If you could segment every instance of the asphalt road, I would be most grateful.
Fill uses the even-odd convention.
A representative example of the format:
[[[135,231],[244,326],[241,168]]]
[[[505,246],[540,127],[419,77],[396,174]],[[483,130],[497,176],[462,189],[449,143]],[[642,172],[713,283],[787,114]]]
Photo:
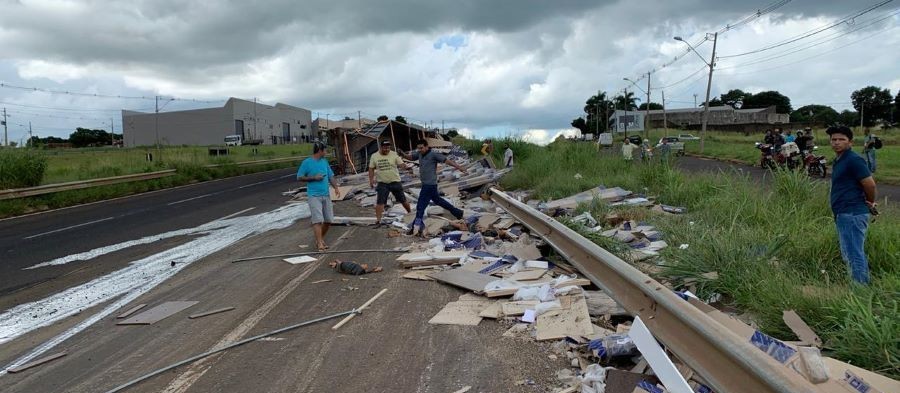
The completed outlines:
[[[17,302],[2,301],[5,296],[68,275],[81,268],[76,263],[32,270],[21,270],[35,264],[100,247],[183,228],[190,228],[237,212],[258,213],[280,206],[288,199],[280,194],[296,186],[293,168],[272,171],[206,182],[48,212],[0,220],[0,311]]]
[[[710,159],[685,156],[678,159],[676,166],[684,171],[693,172],[714,172],[721,171],[728,172],[738,170],[748,174],[753,178],[764,184],[771,180],[772,173],[769,170],[758,167]],[[888,201],[900,201],[900,186],[881,184],[877,184],[877,197],[879,203],[884,202],[886,197]],[[811,181],[823,181],[830,184],[830,171],[829,177],[822,179],[811,179]],[[875,179],[877,183],[877,173]]]

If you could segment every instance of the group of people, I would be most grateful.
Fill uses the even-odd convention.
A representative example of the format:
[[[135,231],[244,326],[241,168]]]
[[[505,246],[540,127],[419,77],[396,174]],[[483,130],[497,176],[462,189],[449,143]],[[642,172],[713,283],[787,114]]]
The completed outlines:
[[[623,141],[622,151],[623,157],[626,162],[632,162],[634,159],[634,150],[639,149],[640,156],[641,160],[648,161],[652,159],[653,155],[653,149],[650,143],[649,139],[643,139],[642,145],[637,145],[631,142],[630,138],[624,138]],[[671,152],[671,147],[669,144],[667,139],[663,138],[660,145],[658,147],[657,151],[661,159],[667,160]]]
[[[786,133],[780,128],[767,129],[764,138],[764,143],[772,145],[775,150],[779,150],[784,143],[795,143],[801,152],[805,152],[812,149],[814,145],[814,137],[811,128],[807,128],[804,130],[798,130],[794,136],[789,129]]]
[[[870,217],[877,214],[876,185],[872,175],[874,167],[852,150],[854,132],[845,126],[834,126],[827,129],[832,149],[837,155],[833,162],[830,204],[834,218],[841,254],[854,281],[864,285],[870,282],[868,264],[864,249],[865,240]],[[371,156],[369,163],[369,185],[376,189],[376,226],[380,224],[389,193],[410,213],[412,209],[405,196],[399,172],[400,168],[407,168],[400,156],[410,160],[418,160],[422,189],[418,198],[412,230],[418,229],[420,235],[424,227],[425,210],[431,202],[451,212],[458,219],[463,219],[463,211],[441,197],[437,187],[437,165],[443,163],[451,166],[465,174],[467,170],[456,162],[431,149],[425,140],[418,141],[416,151],[404,154],[393,151],[391,142],[386,140],[381,142],[379,151]],[[306,183],[311,222],[319,252],[329,249],[324,239],[333,220],[333,208],[328,189],[330,185],[340,198],[340,189],[326,158],[326,146],[320,142],[314,142],[312,156],[303,161],[297,173],[297,179]],[[633,150],[639,148],[626,138],[622,150],[626,160],[633,160]],[[776,143],[781,133],[767,132],[767,143]],[[868,131],[864,150],[873,148]],[[506,160],[506,166],[512,165],[512,153],[507,145],[510,154]],[[808,132],[799,136],[806,138],[812,135]],[[331,267],[338,268],[342,265],[338,263]]]

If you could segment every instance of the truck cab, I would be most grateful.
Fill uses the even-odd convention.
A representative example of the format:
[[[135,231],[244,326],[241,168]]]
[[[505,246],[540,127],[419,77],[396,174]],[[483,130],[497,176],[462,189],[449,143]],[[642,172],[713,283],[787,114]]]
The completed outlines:
[[[230,135],[225,137],[224,141],[226,146],[238,146],[242,145],[242,136],[240,135]]]

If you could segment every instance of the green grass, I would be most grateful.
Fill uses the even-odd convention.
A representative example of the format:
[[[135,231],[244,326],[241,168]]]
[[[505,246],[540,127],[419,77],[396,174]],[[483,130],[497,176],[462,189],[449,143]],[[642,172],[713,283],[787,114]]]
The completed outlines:
[[[688,207],[686,215],[653,216],[645,209],[624,209],[621,214],[640,220],[647,220],[662,230],[671,246],[661,253],[665,268],[656,277],[679,286],[686,278],[699,280],[697,290],[701,296],[722,293],[727,303],[753,315],[763,331],[789,341],[794,338],[781,319],[782,310],[795,309],[825,341],[827,350],[831,356],[895,378],[900,377],[900,244],[900,223],[896,206],[882,206],[882,215],[870,227],[866,245],[873,282],[868,288],[851,285],[845,264],[841,259],[828,202],[826,184],[811,181],[801,174],[779,173],[771,187],[762,187],[748,176],[736,173],[702,174],[685,174],[664,164],[626,163],[616,155],[597,153],[593,144],[566,141],[543,147],[524,144],[518,146],[516,168],[501,181],[506,189],[532,189],[538,198],[559,198],[602,184],[609,187],[615,186],[656,196],[663,203]],[[584,232],[597,243],[623,255],[624,247]],[[604,203],[582,206],[600,217],[612,209]],[[711,281],[700,278],[700,273],[719,272],[719,279]],[[690,244],[686,250],[678,249],[678,244]]]
[[[754,142],[762,142],[764,134],[760,133],[747,135],[737,132],[707,131],[703,155],[718,158],[736,159],[745,163],[754,165],[758,164],[760,155],[758,150],[754,148]],[[900,130],[880,130],[874,133],[885,143],[884,147],[876,151],[877,171],[874,177],[877,182],[887,184],[900,184]],[[824,129],[814,129],[815,143],[819,148],[817,154],[822,155],[831,160],[834,156]],[[686,154],[699,154],[699,141],[685,141]],[[860,134],[854,136],[854,149],[857,153],[862,154],[862,144],[864,136]],[[664,130],[655,129],[650,131],[651,140],[655,143],[665,134]],[[699,137],[699,131],[685,131],[669,129],[668,135],[676,135],[683,133],[689,133]]]
[[[299,145],[270,145],[229,147],[230,153],[226,158],[210,157],[206,147],[187,146],[181,147],[163,147],[159,154],[154,147],[131,148],[89,148],[48,150],[44,151],[48,159],[47,168],[42,180],[41,184],[50,184],[155,171],[174,168],[185,165],[199,165],[215,164],[222,161],[237,162],[270,159],[311,154],[311,144]],[[153,154],[155,160],[151,163],[145,159],[148,152]],[[253,152],[254,147],[258,153]]]
[[[0,189],[30,187],[39,185],[44,175],[47,165],[47,159],[45,155],[40,152],[32,150],[5,148],[0,148]]]

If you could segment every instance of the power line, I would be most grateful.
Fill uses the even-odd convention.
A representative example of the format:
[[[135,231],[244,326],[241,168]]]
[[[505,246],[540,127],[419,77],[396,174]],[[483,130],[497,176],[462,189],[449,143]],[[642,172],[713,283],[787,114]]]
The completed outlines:
[[[846,23],[850,23],[855,18],[866,14],[893,1],[894,0],[884,0],[884,1],[864,9],[830,24],[808,31],[797,36],[756,49],[746,52],[736,54],[719,56],[720,59],[730,58],[748,55],[758,53],[769,50],[789,44],[809,37],[818,34]]]
[[[99,112],[120,112],[122,109],[109,109],[87,108],[68,108],[52,107],[32,105],[19,104],[15,103],[4,102],[0,102],[0,104],[5,105],[15,106],[28,108],[39,109],[46,109],[62,111],[86,112],[90,112],[94,111]],[[155,108],[153,107],[146,108],[134,109],[132,111],[145,111],[150,110]]]
[[[115,95],[95,93],[86,93],[57,90],[35,87],[31,87],[12,85],[4,83],[0,83],[0,87],[5,88],[26,91],[75,96],[99,98],[133,99],[144,100],[155,100],[155,96],[137,96]],[[184,101],[200,103],[218,103],[226,100],[202,100],[171,97],[170,100]]]
[[[677,85],[693,77],[697,74],[707,69],[707,66],[704,66],[682,79],[673,83],[663,86],[659,87],[651,88],[651,90],[660,90],[672,87]]]
[[[784,57],[813,48],[829,42],[833,41],[874,25],[900,14],[900,9],[878,18],[872,19],[846,32],[840,32],[824,37],[825,39],[816,42],[806,46],[799,46],[786,51],[780,52],[774,55],[731,66],[723,67],[719,67],[719,69],[731,69],[756,64],[767,62],[776,59]]]

